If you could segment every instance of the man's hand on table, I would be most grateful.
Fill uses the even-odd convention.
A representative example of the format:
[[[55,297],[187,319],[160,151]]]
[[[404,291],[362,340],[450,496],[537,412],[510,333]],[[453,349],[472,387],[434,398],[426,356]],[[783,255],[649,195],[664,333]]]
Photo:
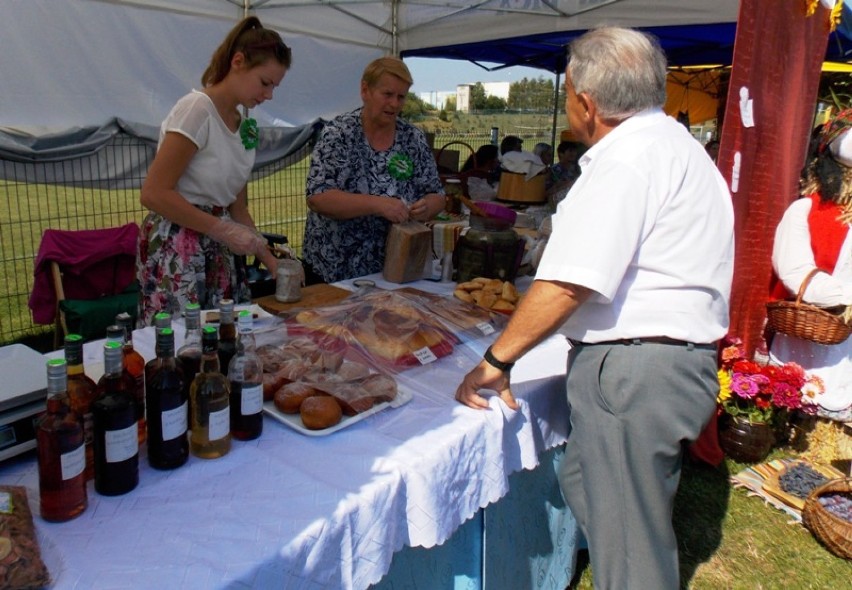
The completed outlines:
[[[509,374],[494,367],[483,361],[466,375],[456,392],[455,399],[461,403],[475,409],[489,409],[488,400],[477,392],[481,389],[489,389],[495,391],[511,410],[517,410],[519,407],[510,389],[510,383]]]

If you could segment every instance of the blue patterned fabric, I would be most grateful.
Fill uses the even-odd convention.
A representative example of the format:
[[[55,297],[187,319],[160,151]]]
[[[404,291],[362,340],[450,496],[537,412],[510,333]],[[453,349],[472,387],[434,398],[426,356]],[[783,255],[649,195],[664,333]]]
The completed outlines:
[[[306,198],[333,189],[354,193],[397,197],[410,205],[428,193],[443,193],[433,153],[420,130],[401,119],[397,119],[394,145],[388,151],[376,151],[370,145],[364,133],[360,108],[336,118],[326,125],[314,149],[306,186]],[[384,264],[386,238],[390,223],[380,216],[366,216],[338,221],[309,210],[305,229],[303,257],[310,267],[328,283],[380,272]],[[389,172],[388,165],[390,159],[404,153],[413,163],[413,173],[409,179],[397,179]]]

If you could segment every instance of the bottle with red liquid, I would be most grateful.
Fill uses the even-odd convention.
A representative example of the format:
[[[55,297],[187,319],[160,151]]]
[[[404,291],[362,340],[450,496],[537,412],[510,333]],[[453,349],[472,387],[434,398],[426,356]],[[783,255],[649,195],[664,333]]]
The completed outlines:
[[[86,480],[94,479],[93,423],[91,406],[97,396],[97,385],[85,372],[83,360],[83,340],[81,336],[76,334],[67,334],[64,341],[64,353],[67,366],[67,390],[71,408],[82,419],[86,449]]]
[[[144,383],[145,373],[145,361],[141,354],[134,349],[132,336],[133,330],[133,320],[129,313],[124,312],[116,315],[116,322],[123,330],[122,348],[123,352],[123,366],[135,381],[134,398],[136,402],[138,423],[138,438],[139,444],[144,443],[147,435],[145,411],[145,387]]]
[[[189,446],[187,434],[188,401],[185,393],[183,371],[174,353],[174,333],[170,327],[159,329],[156,336],[156,357],[147,363],[145,369],[146,405],[148,434],[147,447],[149,465],[157,469],[174,469],[186,463],[189,455]]]
[[[230,362],[228,377],[231,385],[230,400],[230,423],[231,435],[238,440],[250,440],[261,436],[263,424],[263,386],[262,363],[256,352],[256,346],[253,331],[253,319],[251,311],[243,310],[238,315],[238,334],[237,350]]]
[[[218,347],[218,353],[220,369],[223,374],[227,377],[231,359],[236,354],[237,344],[237,331],[234,314],[234,301],[231,299],[222,299],[219,304],[220,318],[219,322]]]
[[[122,349],[120,343],[108,340],[104,345],[104,360],[105,372],[98,383],[99,396],[92,405],[94,432],[95,470],[95,489],[99,494],[111,496],[124,494],[134,489],[138,484],[138,424],[136,403],[133,394],[133,382],[127,378],[122,365]]]
[[[200,320],[200,305],[196,303],[188,303],[185,307],[184,314],[185,330],[184,341],[177,351],[177,356],[183,371],[185,395],[188,400],[190,399],[190,389],[193,381],[200,369],[202,354],[202,334]],[[191,414],[188,413],[188,424],[191,424]]]
[[[67,392],[67,372],[65,359],[51,359],[47,364],[48,395],[46,412],[38,420],[36,436],[38,464],[40,505],[41,516],[47,521],[62,522],[78,517],[88,506],[85,471],[86,462],[85,451],[85,441],[82,423],[78,415],[71,409]]]

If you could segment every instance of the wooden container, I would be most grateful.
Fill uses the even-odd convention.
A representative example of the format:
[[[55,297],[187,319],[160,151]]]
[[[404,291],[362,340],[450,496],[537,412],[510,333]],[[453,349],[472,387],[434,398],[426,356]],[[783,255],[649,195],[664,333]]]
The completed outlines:
[[[383,278],[389,282],[402,283],[423,279],[427,261],[431,259],[432,247],[432,230],[424,224],[414,221],[392,224],[387,237],[385,260],[383,270]]]
[[[497,200],[504,201],[526,203],[542,203],[546,201],[545,188],[545,174],[539,174],[527,181],[524,174],[511,172],[503,170],[501,174],[497,196]]]

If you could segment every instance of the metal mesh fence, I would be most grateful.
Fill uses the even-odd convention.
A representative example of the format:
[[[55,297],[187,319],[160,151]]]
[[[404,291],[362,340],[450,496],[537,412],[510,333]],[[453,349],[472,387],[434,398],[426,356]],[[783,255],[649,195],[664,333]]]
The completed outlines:
[[[43,231],[48,228],[74,230],[114,227],[130,222],[140,223],[146,213],[139,202],[138,191],[155,151],[140,139],[119,135],[94,155],[58,162],[22,163],[0,159],[0,197],[5,205],[0,210],[0,345],[51,331],[54,327],[34,324],[27,303],[33,284],[34,264]],[[250,207],[260,230],[286,235],[294,247],[300,252],[305,215],[304,189],[309,161],[306,157],[296,164],[270,174],[277,166],[273,163],[254,173],[249,188]],[[133,170],[124,183],[79,180],[85,178],[108,178],[110,169]],[[27,179],[22,182],[2,179]],[[59,178],[62,183],[47,182]]]
[[[146,213],[139,203],[138,192],[154,154],[153,148],[138,138],[119,134],[107,146],[90,156],[58,162],[23,163],[0,159],[0,197],[5,205],[0,210],[0,346],[30,336],[40,336],[52,331],[53,325],[36,325],[27,304],[33,285],[34,264],[43,231],[48,228],[75,230],[114,227],[130,222],[140,223]],[[279,170],[281,164],[271,163],[253,173],[248,192],[251,212],[259,229],[265,232],[285,235],[297,254],[301,254],[306,208],[304,190],[310,159],[306,157],[295,164]],[[437,134],[434,147],[439,148],[451,142],[462,142],[474,150],[493,139],[488,130]],[[530,150],[535,141],[549,141],[550,129],[506,129],[501,133],[518,133],[530,141]],[[84,179],[107,179],[115,169],[131,172],[123,182]],[[448,147],[458,152],[460,164],[470,155],[464,144]],[[12,177],[23,181],[5,180]]]

